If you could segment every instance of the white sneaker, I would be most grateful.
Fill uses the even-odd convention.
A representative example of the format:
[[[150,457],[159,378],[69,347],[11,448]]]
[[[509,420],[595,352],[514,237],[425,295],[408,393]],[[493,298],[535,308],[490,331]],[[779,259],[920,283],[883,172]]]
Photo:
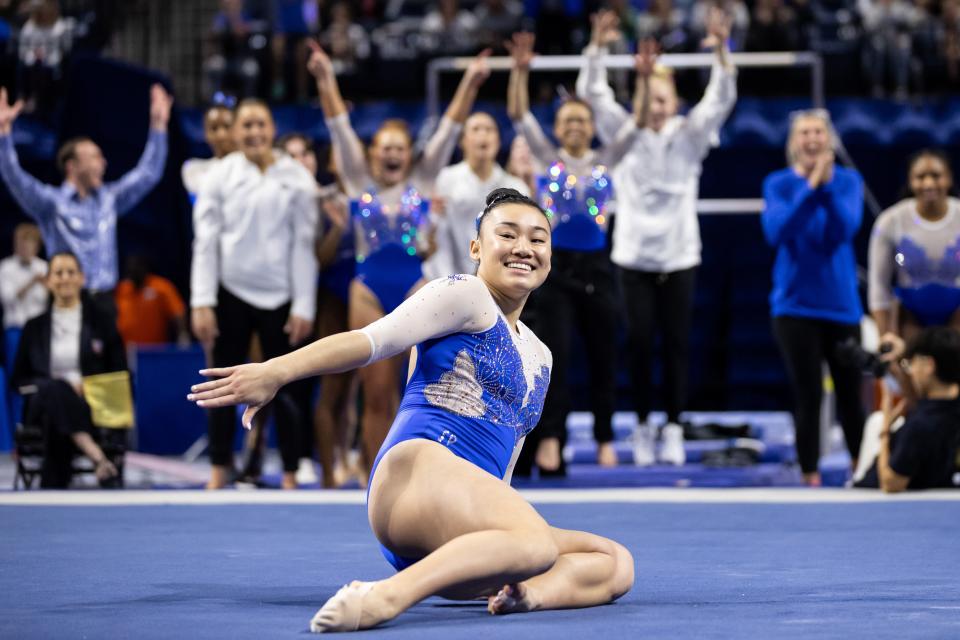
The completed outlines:
[[[684,446],[683,427],[674,423],[669,423],[662,428],[662,444],[659,453],[659,460],[663,463],[681,466],[687,461]]]
[[[308,458],[301,458],[299,461],[299,465],[295,476],[297,484],[314,484],[319,482],[319,479],[316,473],[312,459]]]
[[[655,461],[654,444],[654,431],[652,426],[645,422],[641,422],[635,427],[631,438],[631,442],[633,450],[633,460],[635,465],[644,467],[653,465]]]

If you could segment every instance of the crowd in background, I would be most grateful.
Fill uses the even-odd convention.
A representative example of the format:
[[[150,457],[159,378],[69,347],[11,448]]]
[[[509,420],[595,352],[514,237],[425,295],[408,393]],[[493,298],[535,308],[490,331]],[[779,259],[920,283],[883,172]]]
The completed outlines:
[[[15,254],[3,264],[6,326],[38,343],[19,347],[12,369],[15,382],[67,379],[47,389],[59,410],[36,418],[83,450],[107,480],[118,472],[86,438],[91,426],[73,424],[63,412],[84,394],[77,381],[98,367],[107,345],[189,340],[188,325],[215,367],[280,355],[318,336],[366,326],[398,308],[426,280],[472,269],[462,245],[475,233],[473,218],[492,188],[509,187],[534,196],[553,220],[554,274],[532,300],[529,323],[554,352],[554,383],[546,399],[544,430],[529,442],[526,472],[563,473],[562,450],[569,404],[564,387],[571,335],[595,333],[608,305],[608,339],[625,316],[633,401],[639,422],[633,438],[633,462],[683,464],[689,333],[701,247],[696,205],[702,166],[736,100],[736,73],[729,44],[749,40],[748,11],[733,2],[705,10],[697,45],[716,53],[704,97],[681,117],[674,75],[655,61],[665,47],[643,39],[636,54],[631,114],[616,101],[616,78],[608,79],[602,56],[635,35],[632,7],[625,3],[592,16],[577,93],[556,111],[554,147],[531,112],[527,74],[537,41],[533,33],[497,34],[514,61],[506,103],[518,135],[506,171],[497,164],[501,133],[490,115],[470,112],[489,71],[484,51],[469,65],[450,104],[420,155],[414,156],[413,135],[402,121],[386,119],[366,146],[352,129],[340,78],[349,71],[328,39],[326,49],[292,28],[274,48],[298,56],[304,81],[315,89],[333,146],[325,167],[302,134],[277,139],[271,108],[262,100],[247,97],[233,109],[218,104],[205,113],[205,134],[214,157],[185,164],[183,182],[194,203],[190,305],[136,256],[118,277],[116,222],[159,182],[166,159],[171,97],[159,86],[152,87],[148,141],[137,167],[115,182],[103,183],[105,158],[89,137],[66,141],[57,158],[65,180],[59,188],[41,183],[20,168],[10,133],[27,100],[0,95],[0,174],[15,200],[39,226],[17,228]],[[799,460],[807,484],[818,485],[820,366],[826,360],[836,383],[842,425],[852,461],[860,461],[865,419],[858,364],[841,359],[835,347],[849,338],[859,343],[861,308],[852,241],[863,222],[863,182],[857,171],[837,164],[830,114],[816,109],[793,117],[786,146],[789,166],[764,182],[763,233],[776,251],[771,302],[774,331],[793,386]],[[891,350],[882,360],[894,363],[901,392],[916,405],[928,421],[890,436],[906,407],[893,407],[889,392],[874,438],[880,441],[873,485],[895,490],[953,482],[946,469],[955,465],[958,372],[950,364],[960,353],[954,330],[942,335],[933,329],[960,325],[957,260],[960,219],[949,162],[938,152],[925,152],[910,164],[909,185],[914,197],[898,205],[905,213],[881,216],[871,254],[870,310]],[[402,372],[400,356],[361,368],[357,382],[347,377],[321,381],[320,409],[313,416],[311,385],[291,385],[273,401],[286,488],[296,488],[298,475],[320,450],[326,486],[344,477],[358,422],[362,466],[371,464],[397,410]],[[610,446],[616,346],[596,343],[591,350],[591,398],[598,463],[614,467],[620,462]],[[232,408],[210,411],[211,489],[235,481],[232,446],[237,417]],[[653,345],[658,334],[663,342],[665,426],[649,423]],[[256,480],[264,420],[259,420],[250,446],[253,460],[240,474]],[[217,22],[228,33],[247,19],[241,3],[226,3],[234,13]],[[277,16],[309,18],[300,2],[274,5]],[[38,233],[62,271],[38,262]],[[939,456],[937,473],[919,476],[931,448]],[[53,307],[43,312],[37,303],[45,285],[53,294]],[[359,422],[352,413],[358,387],[364,402]],[[447,167],[458,144],[464,161]],[[63,483],[62,470],[51,470],[52,486]],[[227,75],[232,64],[224,58],[218,70]],[[376,14],[377,2],[360,6]],[[591,149],[595,132],[603,147]],[[320,173],[335,178],[321,186]]]

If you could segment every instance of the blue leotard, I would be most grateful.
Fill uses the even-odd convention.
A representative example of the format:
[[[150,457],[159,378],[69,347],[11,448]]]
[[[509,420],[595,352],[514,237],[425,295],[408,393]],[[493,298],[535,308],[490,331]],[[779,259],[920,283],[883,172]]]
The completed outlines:
[[[354,221],[356,245],[356,275],[378,298],[385,314],[392,312],[404,299],[411,289],[423,276],[421,267],[422,261],[417,252],[421,236],[429,222],[429,202],[421,197],[417,190],[411,187],[403,194],[397,213],[387,212],[372,188],[350,203],[351,216]]]
[[[595,166],[589,176],[580,178],[568,172],[563,162],[556,162],[548,168],[546,175],[537,178],[537,193],[540,203],[550,218],[556,218],[552,233],[552,244],[555,249],[590,252],[604,249],[607,241],[606,224],[608,218],[607,203],[613,198],[613,188],[605,167],[601,165]]]
[[[372,466],[370,485],[381,460],[393,446],[404,441],[423,438],[445,445],[451,452],[499,478],[508,478],[514,457],[524,436],[537,425],[548,385],[552,360],[549,351],[522,322],[513,333],[483,282],[474,276],[455,275],[430,282],[391,314],[362,330],[370,338],[373,349],[371,360],[384,358],[416,345],[418,358],[394,422]],[[418,559],[400,557],[383,547],[384,556],[399,570]]]

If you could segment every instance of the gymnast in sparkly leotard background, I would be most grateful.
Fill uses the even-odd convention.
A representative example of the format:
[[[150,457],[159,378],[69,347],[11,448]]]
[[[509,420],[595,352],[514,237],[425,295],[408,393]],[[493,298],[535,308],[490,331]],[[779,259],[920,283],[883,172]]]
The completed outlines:
[[[945,156],[938,151],[926,150],[918,153],[909,164],[908,179],[912,197],[899,202],[882,213],[874,224],[871,236],[869,256],[869,306],[881,336],[891,331],[909,340],[923,327],[948,324],[960,328],[960,200],[949,196],[953,185],[952,172]]]

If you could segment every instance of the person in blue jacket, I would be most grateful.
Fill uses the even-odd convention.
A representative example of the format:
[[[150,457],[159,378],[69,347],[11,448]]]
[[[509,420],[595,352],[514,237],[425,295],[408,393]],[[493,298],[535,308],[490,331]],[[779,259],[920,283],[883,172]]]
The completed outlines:
[[[794,413],[797,453],[805,484],[819,486],[819,420],[822,395],[822,362],[826,359],[835,388],[838,415],[852,459],[858,456],[865,414],[859,396],[861,375],[858,369],[838,358],[837,345],[853,337],[859,343],[862,309],[858,294],[853,240],[862,222],[863,182],[858,172],[834,165],[833,135],[828,113],[822,109],[798,113],[792,120],[787,151],[789,166],[766,177],[763,187],[765,205],[762,217],[763,230],[768,243],[776,248],[770,303],[774,334],[785,361],[796,404]]]

